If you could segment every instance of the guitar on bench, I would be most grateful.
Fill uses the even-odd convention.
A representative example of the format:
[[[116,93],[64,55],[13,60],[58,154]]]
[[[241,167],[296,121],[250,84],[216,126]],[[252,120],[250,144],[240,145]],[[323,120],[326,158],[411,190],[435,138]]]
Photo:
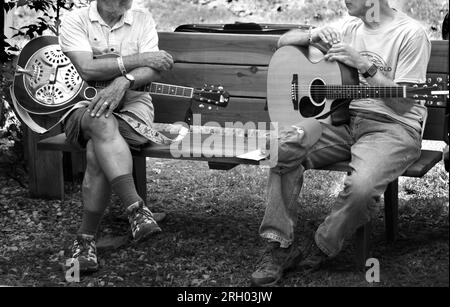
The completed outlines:
[[[106,86],[107,82],[96,83],[92,86],[82,80],[75,67],[66,56],[62,53],[56,36],[43,36],[32,40],[25,46],[20,54],[13,87],[11,91],[16,109],[23,120],[32,130],[38,133],[44,133],[54,127],[41,127],[32,120],[30,115],[52,115],[61,119],[80,103],[94,99],[97,94],[97,89]],[[192,100],[221,107],[226,107],[229,101],[229,95],[222,86],[214,86],[206,85],[202,88],[195,88],[154,82],[146,86],[144,90],[148,92],[153,96],[167,96],[177,98],[186,98],[187,101]],[[111,54],[103,57],[114,57],[118,55]]]
[[[383,87],[363,86],[359,85],[359,78],[357,70],[338,62],[328,62],[323,59],[323,55],[316,56],[317,50],[313,47],[304,47],[286,46],[277,50],[271,60],[268,71],[267,92],[269,116],[272,122],[277,122],[281,125],[293,125],[307,118],[315,118],[326,123],[332,124],[330,115],[334,110],[348,103],[353,99],[374,98],[409,98],[417,100],[425,100],[434,106],[445,107],[448,96],[448,80],[428,80],[428,84],[411,87],[402,86],[392,87]]]

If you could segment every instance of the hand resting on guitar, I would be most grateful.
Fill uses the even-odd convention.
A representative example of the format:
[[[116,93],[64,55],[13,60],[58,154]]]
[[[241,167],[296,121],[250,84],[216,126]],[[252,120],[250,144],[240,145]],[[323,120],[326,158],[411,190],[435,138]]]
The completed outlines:
[[[105,114],[105,117],[109,117],[113,112],[119,105],[125,93],[129,86],[129,81],[123,77],[118,77],[110,84],[106,88],[102,89],[98,92],[96,96],[90,103],[88,107],[88,111],[91,117],[99,117]]]

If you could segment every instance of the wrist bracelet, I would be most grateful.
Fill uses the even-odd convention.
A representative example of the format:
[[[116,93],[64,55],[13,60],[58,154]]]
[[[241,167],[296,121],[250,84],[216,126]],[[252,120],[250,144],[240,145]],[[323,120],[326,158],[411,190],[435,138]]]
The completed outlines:
[[[127,71],[124,65],[123,59],[121,56],[117,58],[117,63],[120,71],[122,75],[128,74],[127,73]]]

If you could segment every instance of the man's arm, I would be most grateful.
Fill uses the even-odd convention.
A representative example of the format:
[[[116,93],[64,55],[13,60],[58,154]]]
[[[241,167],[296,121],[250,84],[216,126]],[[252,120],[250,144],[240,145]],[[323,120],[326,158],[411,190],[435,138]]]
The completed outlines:
[[[278,48],[289,45],[304,46],[308,46],[310,43],[310,34],[311,36],[311,42],[316,44],[320,43],[329,44],[335,44],[341,42],[341,36],[340,32],[335,29],[327,26],[322,28],[312,29],[310,33],[306,33],[302,30],[295,29],[288,32],[281,36],[278,42]]]
[[[116,58],[106,58],[94,59],[92,52],[80,51],[75,51],[71,52],[67,52],[66,54],[77,69],[84,81],[102,81],[111,80],[122,75]],[[159,75],[159,72],[169,70],[173,67],[173,59],[171,55],[164,51],[156,51],[154,52],[148,52],[122,57],[124,65],[127,71],[131,72],[137,69],[145,68],[143,79],[150,79],[155,75]],[[142,71],[136,76],[132,76],[140,78]],[[136,79],[136,83],[141,84],[141,82]]]

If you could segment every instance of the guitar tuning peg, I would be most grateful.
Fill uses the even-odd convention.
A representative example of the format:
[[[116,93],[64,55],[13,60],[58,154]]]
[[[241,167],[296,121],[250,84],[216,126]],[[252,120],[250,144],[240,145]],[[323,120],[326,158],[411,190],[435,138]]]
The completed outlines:
[[[413,97],[414,99],[418,99],[420,97],[418,95],[414,95]]]
[[[434,89],[435,88],[438,88],[438,85],[437,84],[433,84]]]
[[[431,80],[433,79],[429,78],[427,79],[428,83],[431,83],[433,81]]]
[[[418,88],[419,87],[418,84],[414,84],[413,87],[414,88]]]
[[[219,91],[222,91],[224,88],[221,86],[218,87]]]
[[[438,77],[437,79],[437,83],[438,81],[439,83],[443,81],[444,80],[440,77]]]
[[[423,88],[428,88],[428,85],[424,85]]]

